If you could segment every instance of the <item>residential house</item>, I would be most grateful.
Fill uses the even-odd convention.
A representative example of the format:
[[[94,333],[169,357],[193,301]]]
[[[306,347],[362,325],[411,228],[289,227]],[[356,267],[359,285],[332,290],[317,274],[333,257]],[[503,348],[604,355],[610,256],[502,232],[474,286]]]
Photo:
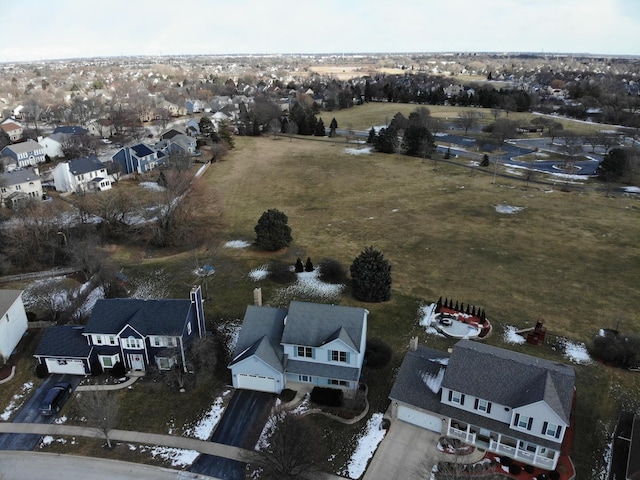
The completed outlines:
[[[130,298],[98,299],[86,325],[74,331],[57,326],[48,328],[35,353],[39,363],[46,365],[50,373],[90,374],[92,364],[98,363],[106,371],[120,361],[129,371],[145,371],[152,365],[161,370],[168,370],[177,364],[186,371],[186,354],[192,342],[206,334],[201,287],[197,286],[192,288],[189,299],[144,300]]]
[[[449,353],[415,345],[405,356],[390,394],[392,417],[450,437],[457,438],[470,445],[511,458],[523,463],[550,470],[555,469],[563,448],[563,441],[570,427],[575,395],[575,372],[570,366],[468,340],[460,340]]]
[[[3,290],[0,290],[0,365],[4,365],[15,349],[21,339],[28,329],[28,322],[21,295],[21,290]]]
[[[156,150],[161,150],[167,154],[188,155],[192,155],[196,153],[197,141],[196,139],[174,129],[172,129],[161,135],[161,140],[155,146]]]
[[[105,165],[95,156],[79,158],[66,162],[61,162],[53,169],[53,175],[54,185],[57,191],[78,193],[89,191],[102,191],[110,189],[113,179],[107,172]]]
[[[112,161],[121,168],[123,173],[128,174],[136,173],[141,174],[148,172],[167,162],[166,154],[161,151],[156,150],[143,144],[139,144],[129,147],[125,147],[121,149],[112,156]]]
[[[233,358],[229,366],[234,387],[278,393],[290,382],[343,389],[349,392],[358,388],[365,353],[368,310],[361,308],[293,301],[287,309],[251,306],[247,308]]]
[[[11,142],[15,142],[19,141],[22,137],[24,130],[22,126],[14,122],[9,122],[0,124],[0,128],[8,135]]]
[[[62,158],[65,156],[62,147],[67,137],[64,133],[57,133],[56,134],[52,134],[46,137],[38,136],[38,143],[43,147],[45,154],[52,158]]]
[[[34,166],[40,163],[42,163],[46,161],[44,149],[40,144],[30,139],[24,142],[6,146],[0,151],[0,155],[10,157],[16,162],[17,168],[21,168],[29,166]]]
[[[25,168],[0,174],[0,204],[2,207],[6,206],[13,207],[24,201],[31,199],[40,200],[43,198],[43,191],[40,176],[37,168]]]
[[[194,119],[191,119],[187,122],[186,127],[186,134],[190,136],[195,136],[200,135],[200,125],[198,120]]]
[[[203,102],[199,100],[188,99],[185,103],[187,111],[190,114],[200,113],[204,111],[205,106]]]

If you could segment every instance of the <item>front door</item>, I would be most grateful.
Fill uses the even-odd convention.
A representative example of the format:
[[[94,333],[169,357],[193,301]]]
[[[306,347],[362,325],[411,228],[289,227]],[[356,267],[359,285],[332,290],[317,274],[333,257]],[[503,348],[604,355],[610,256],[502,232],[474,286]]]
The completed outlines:
[[[129,354],[129,361],[131,368],[132,371],[144,371],[145,367],[143,358],[142,354]]]

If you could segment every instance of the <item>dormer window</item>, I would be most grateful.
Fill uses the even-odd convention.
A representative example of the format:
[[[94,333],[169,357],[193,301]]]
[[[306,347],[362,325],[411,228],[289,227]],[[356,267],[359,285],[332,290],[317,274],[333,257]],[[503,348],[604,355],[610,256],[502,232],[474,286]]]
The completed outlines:
[[[460,405],[464,405],[465,397],[465,395],[459,392],[453,391],[449,391],[449,401]]]
[[[484,412],[488,414],[491,412],[491,403],[486,400],[480,399],[476,399],[475,401],[474,408],[480,412]]]
[[[312,347],[298,346],[297,349],[297,356],[300,357],[313,358],[313,351]]]
[[[519,428],[523,429],[530,430],[532,425],[533,420],[532,417],[529,417],[524,415],[516,414],[515,417],[514,425]]]

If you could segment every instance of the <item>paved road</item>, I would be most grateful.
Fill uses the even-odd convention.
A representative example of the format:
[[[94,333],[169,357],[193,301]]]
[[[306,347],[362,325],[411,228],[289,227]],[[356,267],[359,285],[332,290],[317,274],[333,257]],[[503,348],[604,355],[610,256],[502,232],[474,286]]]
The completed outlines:
[[[50,424],[54,422],[56,416],[45,417],[39,414],[38,408],[41,401],[51,387],[58,382],[69,382],[75,390],[82,378],[76,375],[49,375],[26,401],[13,418],[11,422],[25,423]],[[41,435],[35,434],[22,434],[14,435],[0,434],[0,450],[11,450],[30,451],[34,449],[38,443]]]
[[[50,480],[54,478],[64,478],[64,480],[85,480],[89,478],[93,480],[181,480],[185,479],[202,480],[212,480],[212,477],[192,473],[145,465],[106,459],[45,453],[23,452],[0,452],[0,477],[4,480]],[[63,471],[64,475],[60,475]]]
[[[268,419],[271,409],[275,402],[275,396],[271,394],[246,390],[236,390],[213,434],[211,441],[222,444],[253,450],[259,438],[261,432]],[[208,455],[201,455],[191,466],[190,471],[213,476],[226,480],[243,480],[245,476],[246,463],[240,461]]]

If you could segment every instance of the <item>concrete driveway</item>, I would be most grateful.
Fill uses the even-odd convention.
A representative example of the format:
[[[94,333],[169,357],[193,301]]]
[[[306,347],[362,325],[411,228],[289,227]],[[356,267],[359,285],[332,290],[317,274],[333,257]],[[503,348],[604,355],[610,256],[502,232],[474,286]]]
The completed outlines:
[[[437,443],[441,435],[407,423],[400,420],[394,420],[383,440],[376,450],[375,454],[366,471],[363,480],[415,480],[419,478],[427,478],[432,467],[440,461],[454,461],[454,457],[438,450]],[[484,457],[484,452],[477,451],[464,457],[465,463],[475,463]]]

